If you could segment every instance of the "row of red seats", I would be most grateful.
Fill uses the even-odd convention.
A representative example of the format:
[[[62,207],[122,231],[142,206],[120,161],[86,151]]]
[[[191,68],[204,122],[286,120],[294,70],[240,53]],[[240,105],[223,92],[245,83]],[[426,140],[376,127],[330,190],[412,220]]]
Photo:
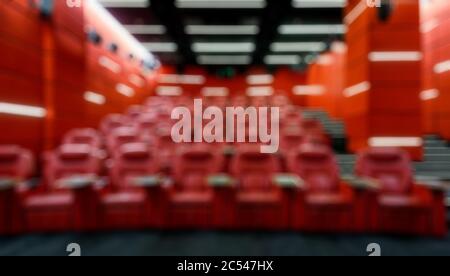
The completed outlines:
[[[129,143],[121,146],[113,158],[111,184],[100,177],[102,158],[97,149],[88,145],[65,144],[47,158],[46,171],[48,183],[35,191],[18,184],[26,180],[32,166],[32,160],[28,151],[15,147],[0,147],[0,233],[16,233],[26,231],[53,231],[139,228],[186,229],[265,229],[272,230],[291,229],[309,231],[377,232],[404,233],[441,236],[446,234],[444,198],[443,191],[415,183],[408,154],[396,149],[371,149],[361,154],[358,159],[356,173],[359,178],[341,180],[336,160],[330,149],[326,146],[307,144],[291,150],[287,159],[289,174],[280,174],[280,161],[275,155],[261,154],[256,145],[243,145],[238,147],[232,162],[230,175],[222,174],[223,155],[205,143],[183,148],[174,159],[174,172],[171,176],[158,174],[158,160],[155,156],[156,149],[144,143]]]

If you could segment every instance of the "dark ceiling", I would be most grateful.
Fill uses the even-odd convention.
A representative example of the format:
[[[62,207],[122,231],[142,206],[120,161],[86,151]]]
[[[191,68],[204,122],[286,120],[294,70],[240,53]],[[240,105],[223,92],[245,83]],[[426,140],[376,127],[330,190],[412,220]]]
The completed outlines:
[[[342,39],[345,29],[342,24],[342,10],[345,0],[150,0],[102,0],[101,2],[118,20],[164,64],[183,65],[199,64],[212,67],[223,66],[246,66],[250,64],[259,65],[263,64],[272,66],[281,65],[289,65],[300,68],[311,62],[317,54],[327,49],[331,42]]]

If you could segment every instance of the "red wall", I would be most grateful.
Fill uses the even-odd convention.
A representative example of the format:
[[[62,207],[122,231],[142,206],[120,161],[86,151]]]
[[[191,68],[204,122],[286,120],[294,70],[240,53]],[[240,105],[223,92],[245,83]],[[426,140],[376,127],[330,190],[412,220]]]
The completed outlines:
[[[423,122],[426,133],[433,133],[441,135],[450,141],[450,70],[440,73],[435,72],[434,69],[437,64],[450,60],[450,2],[446,0],[434,0],[422,6],[421,22],[422,30],[422,40],[424,52],[424,61],[422,70],[423,82],[423,91],[428,91],[433,90],[438,92],[437,97],[431,99],[429,98],[422,102],[423,114]]]
[[[368,146],[368,139],[372,137],[422,137],[421,118],[421,104],[419,96],[421,88],[420,61],[407,61],[371,62],[368,58],[369,53],[376,51],[408,51],[421,52],[421,47],[419,29],[419,0],[395,0],[394,5],[394,11],[387,22],[382,22],[378,18],[376,9],[365,6],[363,13],[353,21],[347,21],[348,29],[347,36],[348,50],[346,88],[365,82],[371,83],[370,89],[356,95],[345,97],[344,104],[346,123],[350,141],[350,147],[354,152]],[[416,159],[420,159],[422,155],[422,147],[407,148]],[[365,1],[351,0],[346,10],[346,16],[360,3]]]
[[[308,72],[307,85],[314,87],[321,88],[322,93],[307,96],[307,106],[311,108],[318,108],[327,111],[330,116],[337,119],[343,119],[343,103],[344,97],[342,92],[345,84],[345,65],[347,52],[345,44],[337,42],[331,51],[320,56],[315,63],[310,66]]]
[[[64,1],[54,1],[55,4],[51,18],[45,18],[39,14],[38,9],[27,0],[0,1],[0,51],[2,55],[0,62],[0,102],[28,105],[45,108],[47,112],[46,118],[37,118],[0,114],[0,144],[18,144],[31,149],[37,153],[56,146],[65,132],[72,128],[89,126],[96,127],[103,116],[112,112],[122,112],[131,104],[143,101],[151,93],[152,75],[143,75],[139,60],[128,60],[128,54],[135,51],[130,44],[117,33],[114,27],[99,21],[94,11],[87,6],[68,8]],[[98,60],[103,54],[119,64],[122,69],[120,74],[111,74],[103,67],[99,66]],[[94,26],[103,37],[103,44],[96,46],[86,41],[85,29],[87,25]],[[106,97],[105,105],[98,105],[87,102],[84,98],[85,91],[93,91]],[[135,90],[135,97],[125,97],[114,89],[119,82],[129,86]],[[119,46],[119,53],[113,54],[106,49],[109,42],[116,42]],[[131,75],[142,80],[143,86],[133,84],[130,80]]]
[[[44,106],[43,92],[43,78],[42,67],[43,63],[42,54],[42,37],[43,31],[40,17],[37,11],[29,7],[27,0],[16,0],[12,1],[0,1],[0,51],[1,55],[0,62],[0,102],[4,102],[37,106]],[[43,120],[39,119],[0,114],[0,144],[11,143],[16,143],[37,151],[42,148],[43,126]]]

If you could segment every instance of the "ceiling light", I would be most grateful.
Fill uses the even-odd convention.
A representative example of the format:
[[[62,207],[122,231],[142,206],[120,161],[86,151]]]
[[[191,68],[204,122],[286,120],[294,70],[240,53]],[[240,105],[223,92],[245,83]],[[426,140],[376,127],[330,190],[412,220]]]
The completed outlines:
[[[186,33],[190,35],[254,35],[258,34],[260,30],[258,25],[254,25],[190,25],[186,27]]]
[[[295,8],[342,8],[346,7],[347,3],[347,0],[293,0],[291,5]]]
[[[249,87],[247,90],[247,96],[252,97],[266,97],[271,96],[274,94],[274,90],[273,87]]]
[[[300,64],[301,60],[301,57],[297,55],[269,55],[264,58],[264,60],[265,64],[270,65],[295,65]]]
[[[325,50],[326,50],[327,45],[323,42],[276,42],[271,44],[271,50],[274,52],[321,52]]]
[[[150,6],[150,1],[148,0],[101,0],[99,1],[104,7],[111,8],[146,8]]]
[[[274,77],[271,75],[251,75],[247,77],[247,83],[250,85],[265,85],[272,84],[274,81]]]
[[[333,25],[280,25],[279,30],[280,34],[285,35],[305,35],[326,34],[345,34],[346,32],[346,28],[344,25],[340,24],[337,24]]]
[[[159,96],[180,96],[183,94],[183,90],[181,87],[175,86],[161,86],[157,88],[156,93]]]
[[[237,42],[235,43],[232,42],[228,43],[194,43],[192,46],[192,50],[197,53],[249,53],[254,51],[255,49],[255,44],[250,42],[240,42],[242,43]]]
[[[293,87],[293,91],[294,95],[303,96],[317,96],[322,95],[325,93],[326,89],[324,86],[320,85],[301,85]]]
[[[178,47],[176,43],[168,42],[146,42],[142,44],[146,47],[146,49],[152,52],[158,53],[171,52],[176,52],[178,49]]]
[[[193,84],[200,85],[205,83],[206,81],[205,77],[200,75],[176,75],[167,74],[163,75],[160,75],[159,79],[159,83],[172,84]]]
[[[162,35],[166,33],[166,29],[164,26],[160,25],[127,25],[123,26],[132,34],[141,35]]]
[[[267,4],[266,0],[176,0],[175,4],[177,8],[206,9],[259,9],[266,8]]]
[[[197,60],[199,64],[204,65],[247,65],[251,63],[252,59],[250,56],[246,55],[200,55]]]
[[[206,97],[227,97],[229,94],[229,89],[225,87],[206,87],[202,89],[202,95]]]

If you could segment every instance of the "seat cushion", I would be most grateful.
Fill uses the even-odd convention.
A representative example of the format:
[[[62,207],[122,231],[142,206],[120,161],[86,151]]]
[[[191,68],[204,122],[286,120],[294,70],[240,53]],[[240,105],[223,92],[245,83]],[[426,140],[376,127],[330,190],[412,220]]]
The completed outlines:
[[[128,191],[124,192],[119,192],[115,193],[107,194],[102,197],[101,201],[103,205],[116,206],[124,206],[128,207],[132,205],[140,205],[145,203],[146,199],[146,194],[142,192]]]
[[[208,191],[203,191],[205,192],[181,192],[173,194],[171,198],[171,203],[179,205],[208,205],[212,203],[213,199],[213,193]]]
[[[430,206],[431,202],[428,201],[421,198],[417,196],[412,195],[381,195],[378,200],[379,203],[381,207],[402,208],[429,208]]]
[[[306,203],[310,205],[319,206],[340,205],[351,205],[353,200],[351,196],[345,194],[339,193],[325,193],[321,194],[311,194],[306,196]]]
[[[36,195],[31,196],[25,200],[25,208],[30,209],[67,209],[73,206],[74,200],[73,194],[69,192],[63,193],[52,193],[48,194]]]
[[[275,205],[280,203],[281,201],[281,196],[279,193],[275,192],[243,192],[239,194],[238,195],[238,200],[239,204],[245,204],[260,205],[258,204],[267,205]]]

